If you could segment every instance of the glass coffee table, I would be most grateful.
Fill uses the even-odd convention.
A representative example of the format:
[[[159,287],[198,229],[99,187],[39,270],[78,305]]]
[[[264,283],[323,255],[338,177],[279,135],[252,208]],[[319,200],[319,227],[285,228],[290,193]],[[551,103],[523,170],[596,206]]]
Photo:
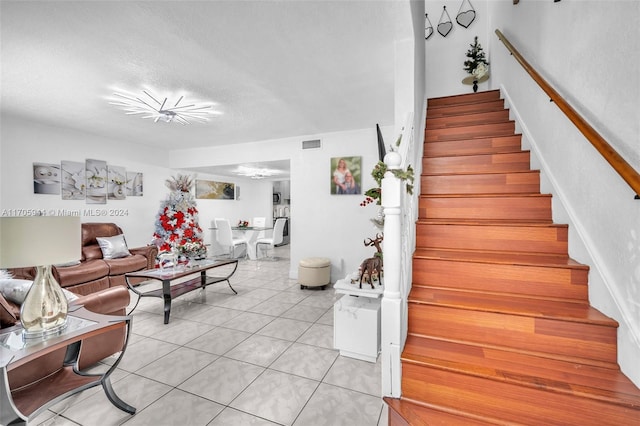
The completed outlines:
[[[131,316],[113,316],[94,313],[76,305],[69,308],[66,327],[54,335],[36,338],[24,338],[22,326],[18,325],[0,331],[0,425],[25,424],[51,406],[72,395],[84,390],[101,384],[106,395],[113,405],[127,413],[134,414],[137,410],[120,399],[112,388],[110,377],[124,355],[128,340],[131,323]],[[114,330],[126,326],[126,335],[120,355],[104,374],[88,374],[77,369],[84,339]],[[56,372],[42,379],[16,389],[11,389],[7,374],[13,369],[33,363],[36,367],[39,358],[66,347],[66,355],[63,363]]]
[[[229,278],[235,273],[238,263],[237,259],[220,260],[205,259],[194,262],[188,266],[166,269],[151,269],[125,274],[125,279],[130,290],[139,296],[138,301],[129,313],[133,312],[141,297],[155,297],[164,299],[164,324],[168,324],[170,315],[172,299],[198,289],[203,289],[212,284],[226,281],[232,291],[237,294],[229,282]],[[162,281],[162,288],[148,289],[150,282],[143,282],[137,285],[130,283],[132,278]],[[209,270],[233,264],[233,270],[219,276],[210,276],[205,273]],[[197,275],[193,278],[187,279],[190,275]]]

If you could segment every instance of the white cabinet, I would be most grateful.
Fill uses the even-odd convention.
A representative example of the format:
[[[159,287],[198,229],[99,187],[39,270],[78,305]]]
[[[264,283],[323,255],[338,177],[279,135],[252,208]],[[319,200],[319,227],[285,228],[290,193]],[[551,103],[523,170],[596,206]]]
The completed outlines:
[[[376,298],[361,297],[345,295],[334,304],[334,347],[339,350],[341,355],[370,362],[376,362],[380,349],[380,342],[381,300]]]
[[[339,350],[341,355],[371,362],[376,362],[380,350],[381,340],[381,298],[383,291],[383,286],[377,282],[374,289],[364,288],[360,289],[355,284],[351,284],[351,276],[335,282],[334,289],[338,294],[345,295],[334,304],[334,348]]]

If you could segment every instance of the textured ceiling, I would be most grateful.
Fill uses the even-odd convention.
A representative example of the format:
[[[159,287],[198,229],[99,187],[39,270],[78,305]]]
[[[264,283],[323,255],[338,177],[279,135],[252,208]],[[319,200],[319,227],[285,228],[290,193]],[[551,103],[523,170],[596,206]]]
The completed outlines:
[[[195,147],[230,144],[361,128],[393,123],[394,41],[396,37],[397,1],[304,1],[6,1],[0,2],[1,68],[1,109],[3,113],[112,138],[160,147]],[[141,91],[147,86],[159,95],[185,94],[188,99],[214,102],[216,110],[223,113],[206,124],[183,125],[160,122],[124,114],[106,101],[114,90]]]

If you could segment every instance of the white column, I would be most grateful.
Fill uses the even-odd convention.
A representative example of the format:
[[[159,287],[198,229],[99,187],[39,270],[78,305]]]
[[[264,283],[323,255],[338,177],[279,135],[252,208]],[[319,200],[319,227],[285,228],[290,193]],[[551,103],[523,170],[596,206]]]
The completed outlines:
[[[381,183],[382,197],[382,204],[385,216],[383,253],[384,265],[384,293],[381,308],[381,323],[382,387],[382,396],[400,397],[401,389],[401,363],[400,359],[402,347],[402,324],[401,271],[402,265],[401,211],[402,181],[388,170],[401,169],[401,156],[396,152],[389,152],[384,159],[388,169]]]

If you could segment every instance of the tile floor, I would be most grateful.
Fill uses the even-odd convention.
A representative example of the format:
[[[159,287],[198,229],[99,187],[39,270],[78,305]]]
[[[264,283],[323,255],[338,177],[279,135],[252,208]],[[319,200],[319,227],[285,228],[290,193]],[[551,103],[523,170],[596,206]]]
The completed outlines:
[[[337,425],[362,426],[387,424],[387,409],[380,396],[380,360],[375,364],[340,356],[333,348],[333,305],[337,297],[332,290],[300,290],[299,284],[289,278],[289,245],[276,248],[277,261],[242,261],[230,282],[239,294],[235,296],[225,282],[180,297],[173,302],[170,323],[163,324],[161,299],[143,298],[133,313],[133,333],[123,360],[112,375],[113,388],[123,400],[137,408],[137,415],[131,416],[115,408],[107,399],[101,387],[89,389],[63,401],[38,417],[30,424],[99,426],[118,425],[190,425]],[[98,369],[104,369],[111,360],[107,360]]]

